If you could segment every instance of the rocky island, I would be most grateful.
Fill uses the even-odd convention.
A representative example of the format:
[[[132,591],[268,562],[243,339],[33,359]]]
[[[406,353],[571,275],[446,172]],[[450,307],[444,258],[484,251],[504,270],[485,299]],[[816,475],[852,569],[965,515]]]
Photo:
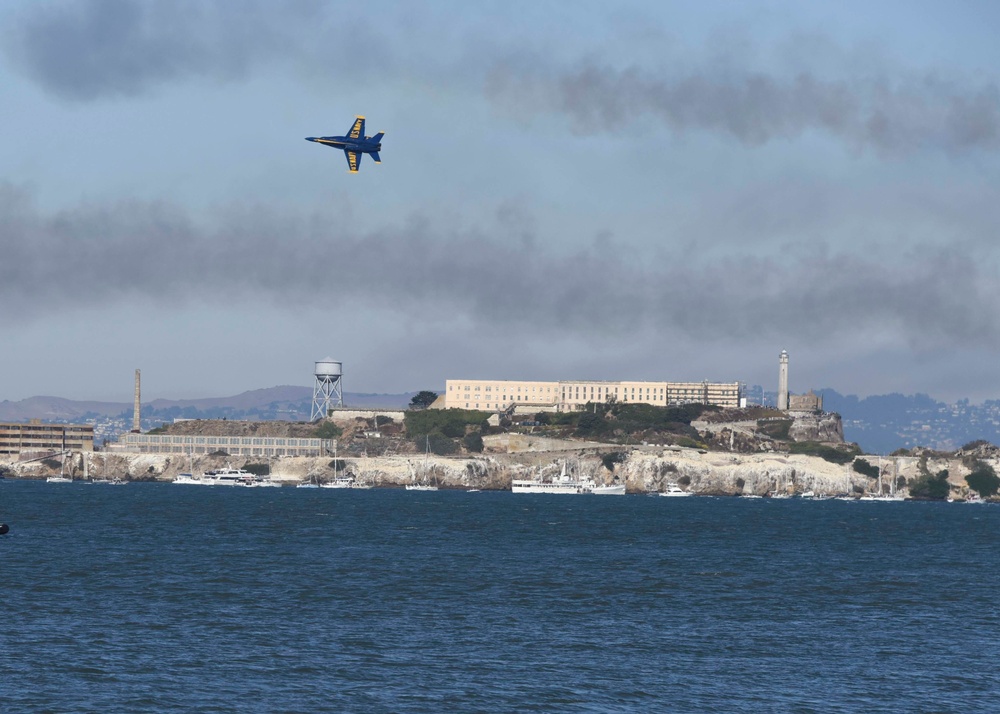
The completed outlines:
[[[351,414],[313,423],[191,420],[154,430],[161,434],[191,435],[322,436],[333,447],[321,456],[234,456],[224,452],[202,454],[101,452],[73,455],[63,464],[54,459],[5,463],[2,469],[11,476],[42,478],[63,468],[76,478],[100,476],[133,480],[173,480],[179,472],[201,472],[228,465],[270,474],[271,479],[289,484],[347,476],[376,487],[400,487],[420,480],[446,488],[509,490],[513,479],[546,478],[558,470],[601,485],[624,484],[628,493],[657,493],[674,484],[693,494],[779,497],[801,495],[862,497],[876,495],[925,496],[927,484],[937,485],[932,497],[964,499],[981,492],[988,497],[1000,451],[985,442],[976,442],[956,452],[940,453],[917,449],[882,455],[863,455],[855,444],[845,443],[839,415],[825,412],[790,412],[760,407],[726,410],[699,405],[666,408],[643,405],[602,405],[580,412],[500,416],[454,409],[406,411],[401,420],[382,414]],[[966,479],[972,474],[974,484],[985,483],[977,492]]]

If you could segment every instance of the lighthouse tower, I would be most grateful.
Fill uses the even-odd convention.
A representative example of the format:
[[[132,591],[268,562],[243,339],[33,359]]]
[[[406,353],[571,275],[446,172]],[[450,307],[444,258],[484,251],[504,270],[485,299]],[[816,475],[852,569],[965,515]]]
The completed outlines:
[[[789,359],[787,351],[782,350],[779,357],[779,381],[777,403],[777,408],[781,410],[788,410],[789,406],[788,375],[788,365]]]

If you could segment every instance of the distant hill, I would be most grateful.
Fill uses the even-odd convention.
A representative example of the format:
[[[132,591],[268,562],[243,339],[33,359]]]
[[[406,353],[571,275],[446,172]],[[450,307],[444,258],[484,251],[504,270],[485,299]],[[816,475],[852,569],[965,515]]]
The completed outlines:
[[[310,416],[312,400],[312,388],[288,385],[248,391],[234,396],[199,399],[175,400],[158,399],[141,404],[144,421],[147,417],[176,418],[212,418],[216,417],[241,418],[245,415],[261,419],[307,420]],[[38,396],[16,401],[3,400],[0,404],[0,421],[19,422],[35,419],[50,421],[76,421],[104,417],[131,416],[132,402],[81,401],[48,396]],[[343,396],[347,406],[387,408],[405,408],[416,392],[397,394],[359,393],[346,392]]]
[[[955,450],[972,441],[985,440],[995,444],[1000,443],[1000,400],[988,400],[981,404],[971,404],[967,398],[952,404],[938,401],[925,394],[905,395],[897,393],[860,398],[854,395],[843,395],[832,389],[823,389],[816,392],[823,396],[825,410],[839,413],[842,417],[845,440],[857,443],[869,453],[890,453],[895,449],[921,446],[944,451]]]

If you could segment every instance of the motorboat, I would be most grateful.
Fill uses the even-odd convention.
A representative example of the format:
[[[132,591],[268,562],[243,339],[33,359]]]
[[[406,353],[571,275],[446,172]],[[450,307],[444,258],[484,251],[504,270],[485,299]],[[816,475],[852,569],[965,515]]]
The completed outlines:
[[[665,485],[665,489],[659,493],[660,496],[669,497],[683,497],[692,496],[691,492],[682,490],[677,483],[669,483]]]
[[[170,483],[186,485],[207,485],[202,481],[201,476],[197,477],[190,473],[179,473],[175,479]]]
[[[353,488],[357,487],[357,483],[355,477],[339,477],[330,481],[320,484],[320,488]]]

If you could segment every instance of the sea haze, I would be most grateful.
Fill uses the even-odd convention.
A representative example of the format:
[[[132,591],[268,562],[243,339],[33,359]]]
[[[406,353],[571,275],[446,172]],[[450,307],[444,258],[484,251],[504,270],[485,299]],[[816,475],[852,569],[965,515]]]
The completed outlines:
[[[989,711],[1000,691],[996,555],[1000,546],[1000,507],[988,505],[698,498],[534,496],[500,493],[185,488],[168,484],[134,483],[121,487],[0,480],[0,519],[12,527],[0,540],[5,616],[0,623],[0,706],[4,711],[145,712],[581,712],[850,712]]]

